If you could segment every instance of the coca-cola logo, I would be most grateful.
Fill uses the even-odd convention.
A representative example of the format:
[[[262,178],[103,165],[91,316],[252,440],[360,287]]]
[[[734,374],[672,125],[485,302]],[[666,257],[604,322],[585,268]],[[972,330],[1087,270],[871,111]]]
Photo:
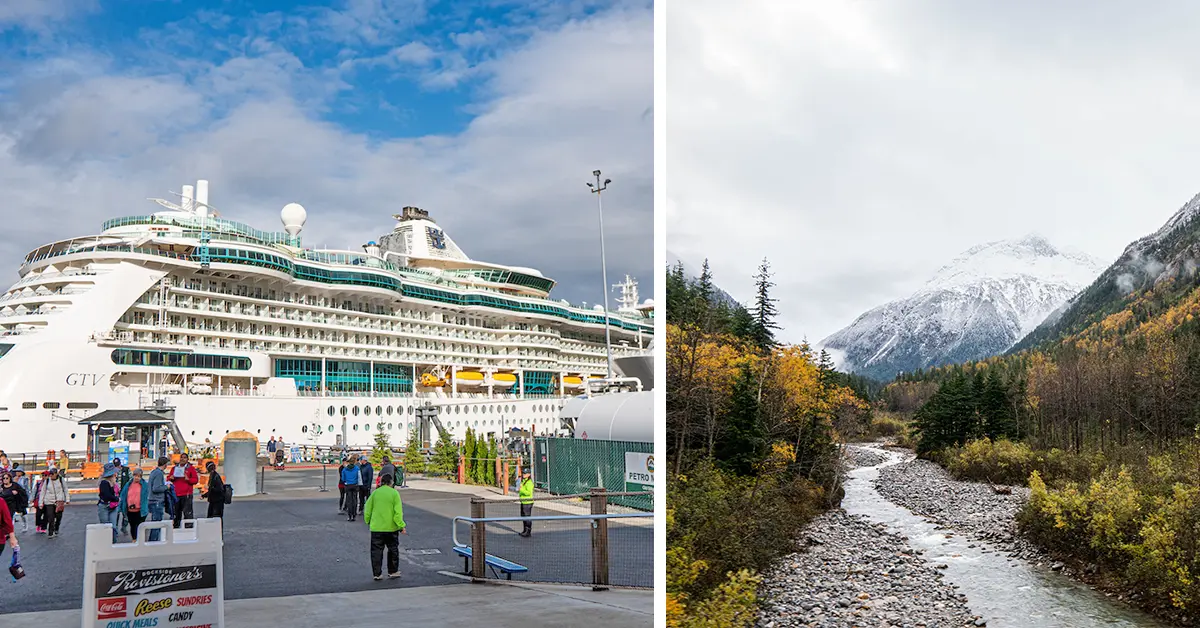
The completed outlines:
[[[103,620],[110,619],[122,619],[126,617],[126,598],[122,597],[120,598],[110,598],[97,600],[97,619]]]

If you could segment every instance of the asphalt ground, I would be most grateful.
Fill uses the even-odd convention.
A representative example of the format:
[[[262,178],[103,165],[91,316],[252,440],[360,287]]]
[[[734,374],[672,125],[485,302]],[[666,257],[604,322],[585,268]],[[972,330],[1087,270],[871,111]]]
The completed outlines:
[[[372,581],[369,556],[369,531],[361,517],[353,524],[337,513],[338,491],[331,472],[327,479],[328,492],[320,493],[321,469],[265,473],[267,495],[239,498],[225,508],[224,568],[226,600],[444,585],[471,586],[462,579],[441,572],[462,573],[464,560],[452,551],[451,521],[453,517],[470,515],[470,495],[411,489],[401,489],[408,534],[400,537],[402,578]],[[32,532],[18,534],[26,577],[16,583],[5,577],[0,583],[0,614],[79,608],[82,590],[85,525],[98,522],[94,496],[77,494],[65,512],[60,536],[52,540]],[[514,580],[591,583],[590,522],[537,522],[532,539],[518,538],[521,522],[489,525],[488,552],[530,567],[530,574],[513,576]],[[610,585],[652,587],[653,567],[653,527],[610,524]],[[516,504],[490,505],[488,516],[517,516]],[[460,523],[459,540],[469,544],[469,526]],[[11,554],[7,549],[0,557],[1,566],[7,566]],[[206,505],[197,503],[198,515]]]

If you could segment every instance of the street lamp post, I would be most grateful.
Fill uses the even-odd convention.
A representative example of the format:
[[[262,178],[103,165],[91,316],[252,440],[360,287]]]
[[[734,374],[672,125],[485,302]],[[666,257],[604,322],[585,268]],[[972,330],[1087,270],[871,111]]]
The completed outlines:
[[[611,380],[613,376],[613,366],[611,352],[611,340],[609,314],[609,304],[608,293],[609,285],[607,281],[605,246],[604,240],[603,215],[601,193],[607,189],[607,185],[611,183],[611,179],[605,179],[601,184],[601,170],[594,170],[592,174],[596,177],[596,184],[587,183],[591,193],[596,194],[598,204],[602,263],[602,276],[604,291],[604,313],[607,368],[607,379]]]

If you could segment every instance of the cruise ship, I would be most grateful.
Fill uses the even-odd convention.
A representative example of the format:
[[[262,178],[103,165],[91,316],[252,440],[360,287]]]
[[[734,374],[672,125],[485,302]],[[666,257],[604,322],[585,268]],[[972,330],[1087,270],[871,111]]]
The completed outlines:
[[[156,212],[107,220],[96,234],[47,243],[26,255],[17,281],[0,299],[0,448],[9,453],[88,450],[88,420],[108,410],[169,410],[176,437],[190,444],[217,443],[229,432],[246,430],[265,442],[271,435],[292,445],[368,446],[381,426],[398,445],[418,423],[418,407],[436,405],[442,426],[458,439],[469,429],[499,435],[516,428],[539,434],[559,431],[559,412],[569,398],[588,393],[590,380],[608,381],[608,347],[614,362],[648,353],[653,333],[653,302],[638,300],[636,282],[626,277],[616,311],[576,306],[550,297],[556,282],[536,270],[470,259],[425,209],[401,207],[391,232],[355,251],[304,248],[300,236],[308,215],[299,203],[281,208],[282,231],[262,231],[223,217],[209,205],[209,184],[204,180],[183,187],[176,200],[154,199]]]

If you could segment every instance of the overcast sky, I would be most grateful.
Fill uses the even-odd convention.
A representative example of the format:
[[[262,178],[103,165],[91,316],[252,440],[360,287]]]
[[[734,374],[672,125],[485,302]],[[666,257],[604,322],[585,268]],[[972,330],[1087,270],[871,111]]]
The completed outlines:
[[[975,244],[1038,232],[1058,246],[1084,251],[1111,263],[1130,241],[1155,230],[1200,189],[1200,37],[1200,3],[1060,2],[794,2],[694,0],[669,4],[667,150],[669,249],[696,267],[708,256],[718,284],[743,301],[752,297],[751,275],[764,254],[775,268],[784,339],[818,341],[876,305],[910,295],[941,266]]]
[[[297,201],[309,210],[304,244],[354,249],[390,230],[402,205],[426,208],[468,255],[481,260],[536,268],[560,282],[554,296],[592,305],[602,299],[596,201],[584,185],[597,167],[614,181],[604,200],[610,284],[629,272],[641,281],[643,298],[653,296],[653,20],[650,0],[508,0],[473,4],[418,0],[311,0],[301,3],[231,3],[224,0],[190,1],[0,0],[0,187],[4,228],[0,233],[0,283],[10,284],[25,253],[46,242],[98,232],[102,220],[157,210],[145,197],[164,196],[201,177],[211,180],[210,201],[225,217],[280,231],[279,209]]]

